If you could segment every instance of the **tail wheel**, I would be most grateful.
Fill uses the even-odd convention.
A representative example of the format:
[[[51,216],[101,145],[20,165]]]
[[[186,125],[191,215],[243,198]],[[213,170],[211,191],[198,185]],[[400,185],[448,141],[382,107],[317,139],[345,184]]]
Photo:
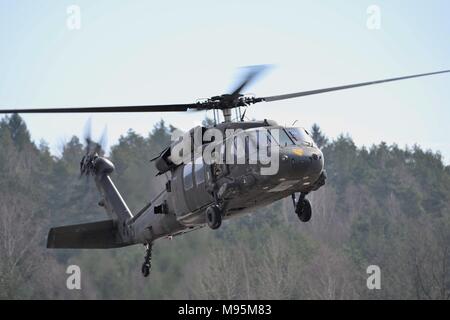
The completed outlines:
[[[222,218],[222,213],[220,209],[217,205],[209,206],[206,210],[206,217],[207,223],[210,228],[214,230],[219,228],[221,226]]]
[[[310,201],[307,199],[303,199],[297,206],[296,213],[301,222],[306,222],[310,221],[312,214],[312,210]]]
[[[145,263],[142,266],[142,270],[141,270],[144,277],[148,277],[150,273],[150,265]]]
[[[141,271],[144,277],[148,277],[150,274],[151,267],[152,249],[152,245],[151,243],[147,243],[146,245],[145,243],[146,251],[146,252],[143,265],[142,266]]]

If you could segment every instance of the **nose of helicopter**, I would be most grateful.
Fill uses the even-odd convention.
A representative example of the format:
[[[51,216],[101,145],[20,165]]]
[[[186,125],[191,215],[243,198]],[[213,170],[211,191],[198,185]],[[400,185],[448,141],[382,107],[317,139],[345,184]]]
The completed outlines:
[[[293,147],[287,147],[280,151],[280,175],[289,179],[301,179],[308,180],[313,182],[318,179],[324,167],[324,160],[322,152],[317,147],[302,147],[297,146]]]

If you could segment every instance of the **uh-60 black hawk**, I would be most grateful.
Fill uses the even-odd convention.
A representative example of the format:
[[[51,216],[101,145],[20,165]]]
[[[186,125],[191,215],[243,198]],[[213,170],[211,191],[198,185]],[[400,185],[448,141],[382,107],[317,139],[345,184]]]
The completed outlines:
[[[47,248],[114,248],[143,243],[146,247],[145,260],[142,267],[143,276],[149,276],[152,244],[157,239],[179,235],[208,225],[212,229],[220,228],[222,220],[251,212],[258,206],[264,206],[286,197],[292,197],[295,212],[301,221],[306,222],[311,218],[311,204],[305,197],[325,184],[324,156],[307,131],[302,128],[281,126],[272,120],[256,121],[244,121],[245,112],[241,114],[241,108],[261,102],[269,102],[407,79],[450,72],[450,70],[421,74],[274,96],[258,97],[240,94],[263,70],[264,66],[248,67],[248,73],[232,92],[189,104],[125,106],[72,108],[18,109],[0,110],[0,113],[114,113],[139,112],[181,112],[191,110],[213,110],[215,122],[212,128],[224,134],[222,139],[203,139],[208,128],[198,127],[191,130],[181,139],[175,140],[153,160],[158,171],[154,183],[160,191],[138,212],[133,214],[110,178],[115,168],[113,163],[101,155],[101,146],[88,137],[86,151],[80,165],[81,175],[93,176],[101,197],[99,204],[109,215],[109,220],[53,228],[49,231]],[[266,165],[260,162],[250,163],[249,156],[252,144],[256,151],[277,145],[276,159],[277,169],[273,174],[261,174]],[[207,162],[198,152],[188,152],[189,156],[181,154],[182,161],[176,161],[173,153],[186,137],[193,140],[191,151],[202,151],[214,144],[215,156]],[[244,135],[244,163],[237,161],[220,161],[229,148],[236,148],[236,139]],[[219,109],[223,112],[223,122],[219,123]],[[239,129],[229,136],[225,133],[231,129]],[[232,111],[238,118],[232,122]],[[200,142],[194,138],[199,132]]]

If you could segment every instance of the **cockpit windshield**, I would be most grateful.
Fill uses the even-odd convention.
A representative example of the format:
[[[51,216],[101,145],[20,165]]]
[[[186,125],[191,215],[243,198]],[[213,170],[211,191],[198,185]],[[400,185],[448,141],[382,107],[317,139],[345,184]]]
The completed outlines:
[[[257,146],[268,145],[275,143],[281,146],[287,147],[288,146],[315,146],[314,141],[306,130],[302,128],[288,127],[289,128],[275,127],[277,128],[259,129],[253,129],[242,131],[229,139],[234,139],[234,143],[237,149],[241,148],[245,145],[246,147],[257,148]],[[221,153],[225,154],[225,143],[221,147]],[[244,141],[244,136],[245,138],[245,144]],[[236,142],[240,141],[240,143]]]
[[[276,131],[278,132],[271,131],[273,132],[270,134],[274,135],[277,133],[278,133],[278,137],[276,137],[276,140],[278,140],[280,146],[284,146],[295,145],[294,141],[284,129],[280,129]]]
[[[315,145],[313,140],[306,130],[302,128],[285,128],[285,130],[288,135],[293,141],[294,143],[298,145],[305,144],[311,146]]]

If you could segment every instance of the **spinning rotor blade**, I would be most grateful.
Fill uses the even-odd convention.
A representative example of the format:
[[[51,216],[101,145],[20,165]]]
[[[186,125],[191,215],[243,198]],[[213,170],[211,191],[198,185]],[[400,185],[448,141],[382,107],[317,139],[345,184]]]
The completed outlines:
[[[242,91],[258,78],[260,76],[269,68],[269,65],[254,65],[256,66],[251,66],[243,68],[243,69],[247,69],[248,71],[244,78],[241,80],[239,84],[230,94],[231,101],[232,101],[239,97]]]
[[[106,125],[99,141],[95,142],[92,138],[92,121],[90,117],[85,125],[84,132],[84,138],[86,146],[85,153],[81,160],[80,165],[80,178],[85,175],[88,181],[89,175],[94,171],[94,162],[97,157],[102,155],[103,151],[106,149],[107,137],[107,129]]]
[[[102,134],[98,143],[99,148],[97,152],[98,154],[101,150],[105,151],[107,147],[107,140],[108,136],[107,134],[108,130],[106,125],[103,130]]]
[[[194,103],[192,104],[184,104],[162,105],[152,105],[130,106],[115,106],[93,107],[85,107],[87,108],[79,107],[55,108],[38,108],[30,109],[32,108],[20,109],[0,109],[0,114],[15,113],[84,113],[111,113],[134,112],[171,112],[186,111],[189,109],[195,109],[199,107],[199,104]]]
[[[83,134],[86,145],[86,154],[89,154],[90,152],[90,148],[92,141],[91,136],[92,138],[92,122],[91,118],[89,118],[86,123],[84,128],[84,132]]]
[[[96,142],[92,139],[92,121],[90,117],[86,123],[84,130],[84,138],[86,145],[86,155],[91,155],[96,153],[98,154],[102,151],[106,149],[107,139],[107,129],[106,125],[99,140],[100,141]]]
[[[359,87],[378,84],[382,83],[402,80],[420,77],[446,73],[450,72],[450,70],[440,71],[436,72],[420,74],[401,77],[380,80],[360,83],[353,84],[341,86],[327,88],[300,92],[280,95],[264,97],[260,99],[267,102],[276,101],[294,98],[311,95],[319,94],[333,91],[337,91],[342,90]]]

